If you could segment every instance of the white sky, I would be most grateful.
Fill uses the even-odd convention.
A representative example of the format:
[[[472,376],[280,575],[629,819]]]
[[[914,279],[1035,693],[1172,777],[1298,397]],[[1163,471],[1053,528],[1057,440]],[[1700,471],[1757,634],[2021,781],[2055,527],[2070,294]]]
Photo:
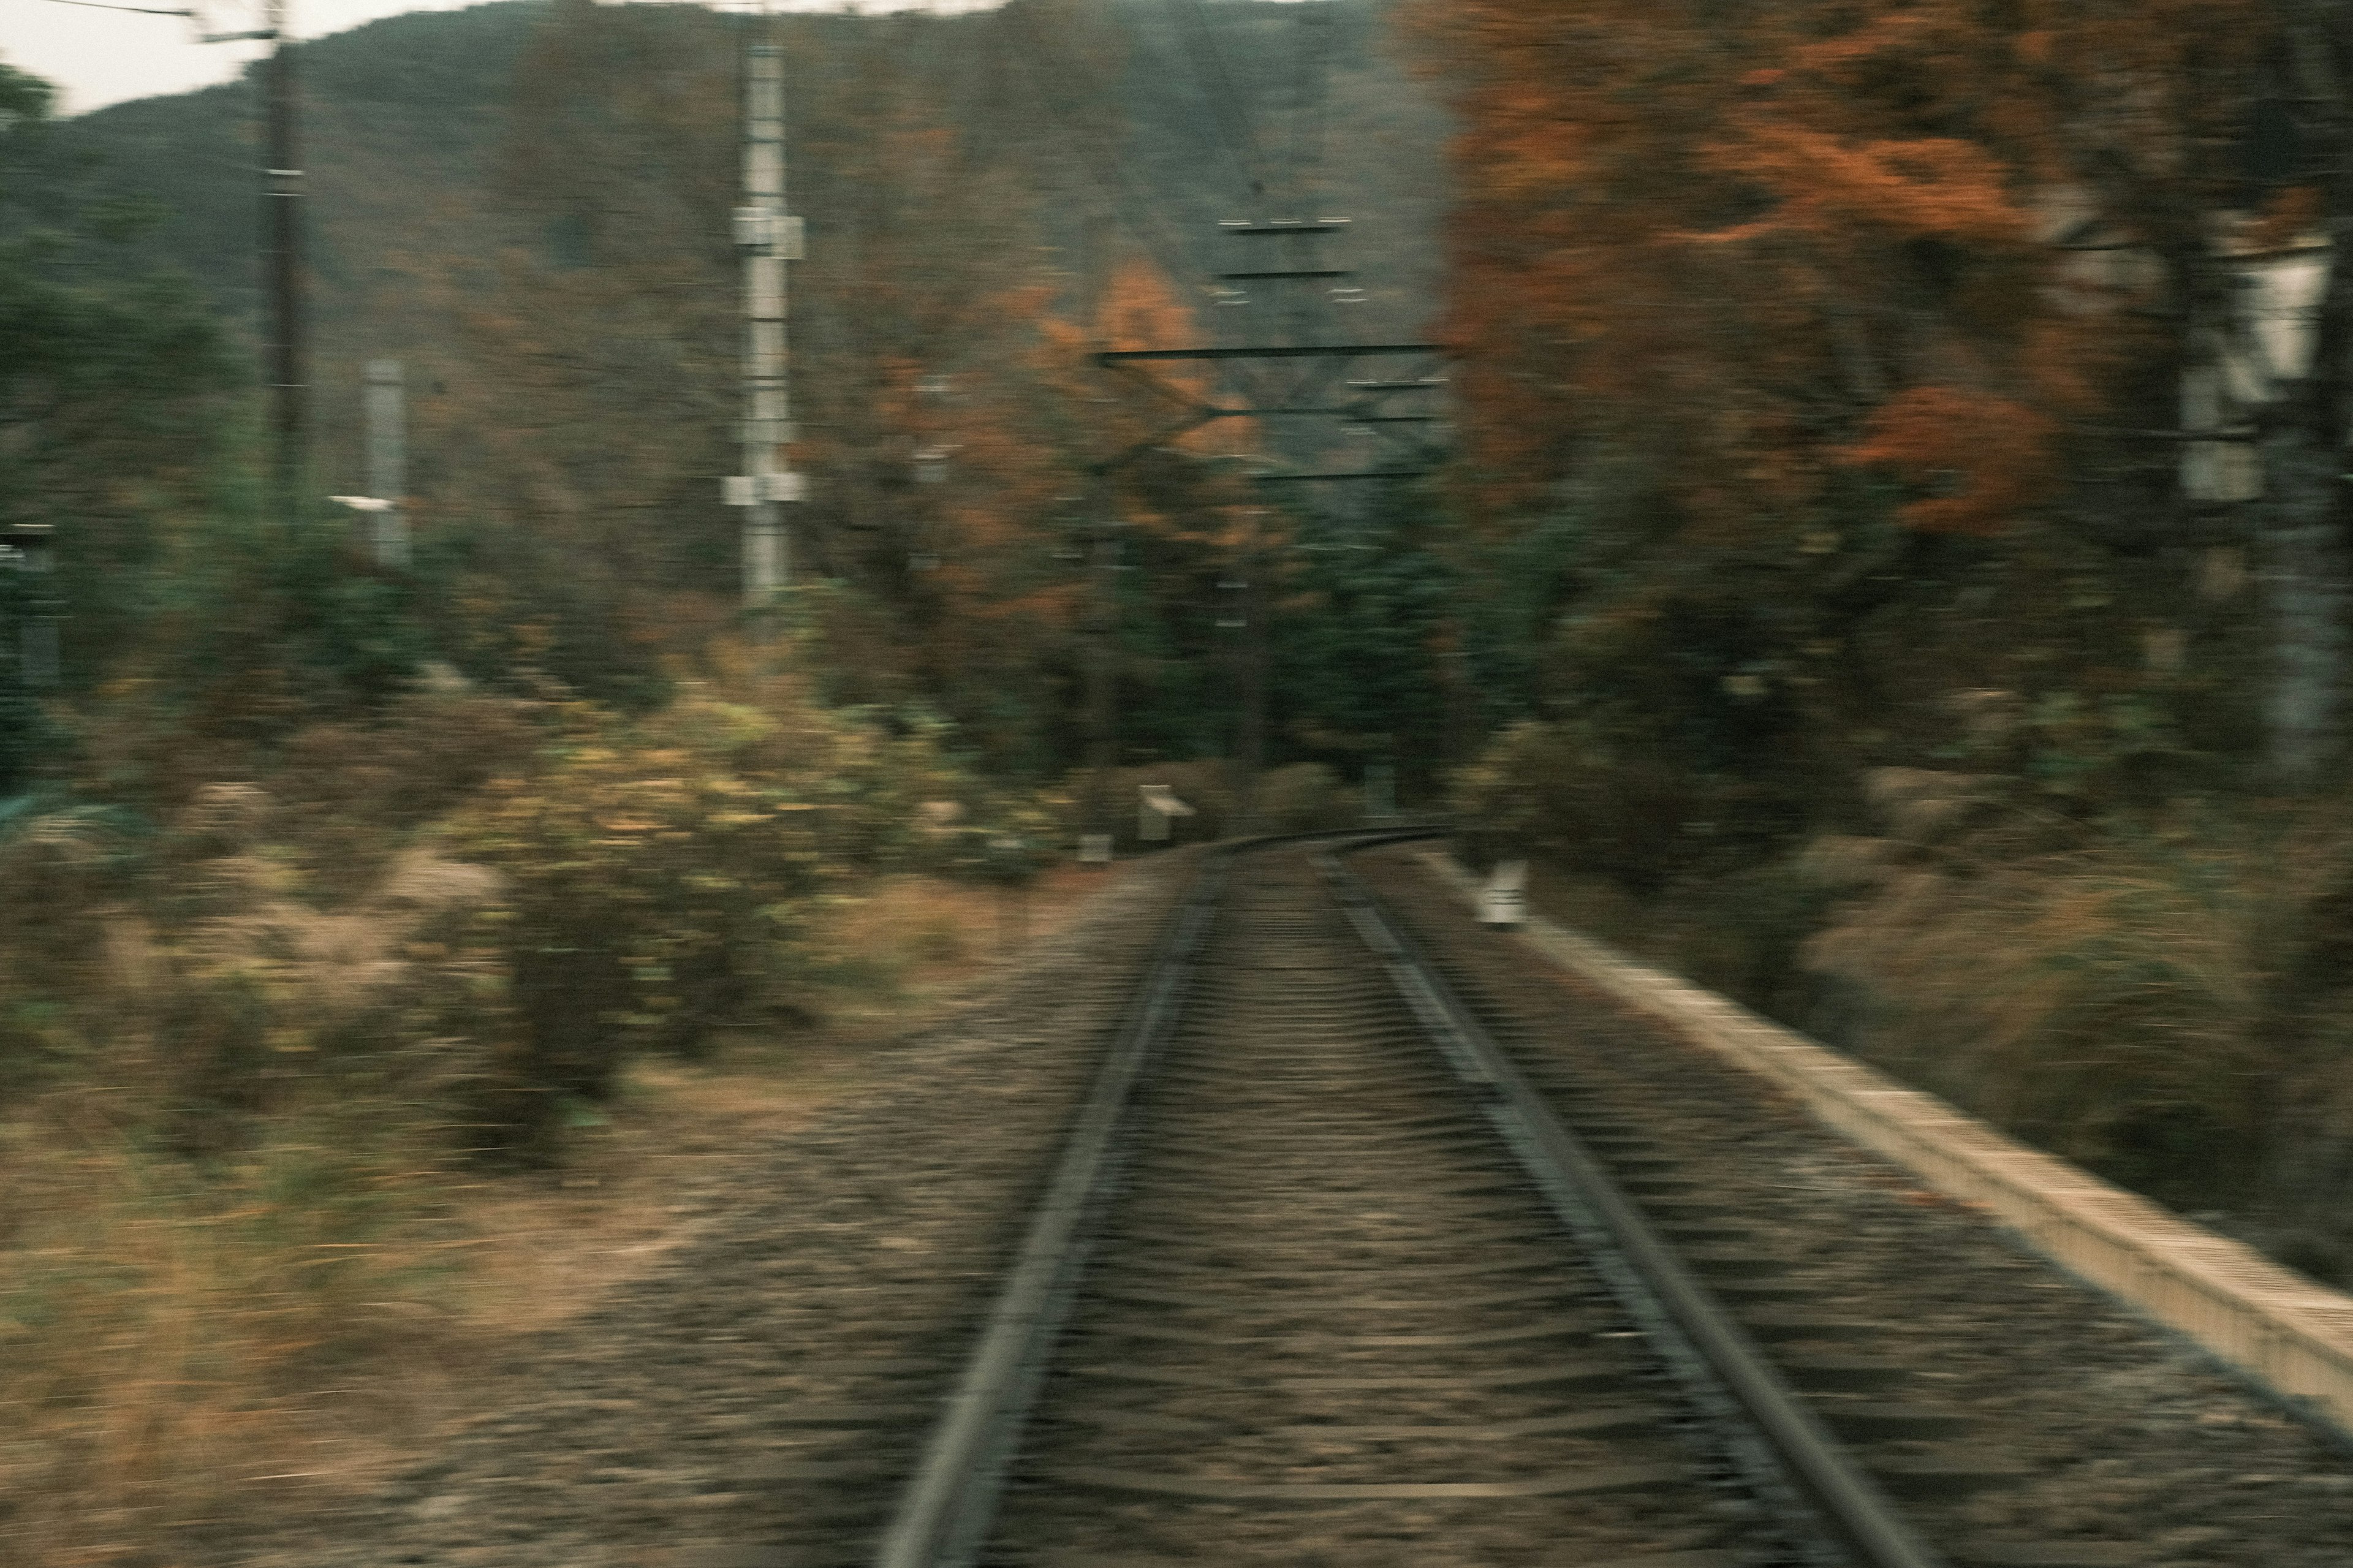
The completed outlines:
[[[53,0],[0,0],[0,59],[58,85],[60,114],[79,113],[128,99],[185,91],[233,79],[268,47],[256,41],[206,45],[197,39],[200,31],[232,32],[259,28],[264,0],[121,0],[162,10],[190,8],[203,13],[203,25],[188,18],[96,9]],[[303,37],[322,37],[398,13],[462,8],[472,0],[289,0],[295,33]],[[775,9],[975,9],[991,0],[873,0],[862,5],[834,0],[784,0]],[[723,9],[751,7],[731,3]]]

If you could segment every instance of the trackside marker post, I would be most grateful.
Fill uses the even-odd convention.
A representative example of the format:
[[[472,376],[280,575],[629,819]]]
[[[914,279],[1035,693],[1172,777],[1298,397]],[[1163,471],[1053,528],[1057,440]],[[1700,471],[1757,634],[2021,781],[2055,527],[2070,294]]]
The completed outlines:
[[[1525,887],[1527,862],[1516,859],[1501,861],[1493,869],[1478,898],[1479,919],[1483,925],[1515,929],[1525,923],[1526,913]]]

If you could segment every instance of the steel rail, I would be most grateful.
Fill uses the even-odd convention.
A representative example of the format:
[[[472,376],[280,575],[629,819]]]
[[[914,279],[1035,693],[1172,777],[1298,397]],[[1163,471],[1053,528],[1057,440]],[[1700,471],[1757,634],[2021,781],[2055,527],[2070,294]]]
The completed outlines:
[[[1126,1015],[1064,1146],[1064,1150],[964,1373],[902,1492],[874,1561],[878,1568],[964,1568],[976,1561],[994,1517],[1005,1474],[1014,1456],[1124,1155],[1120,1136],[1138,1087],[1177,1021],[1196,961],[1216,910],[1233,849],[1213,850],[1151,961],[1138,1000]]]
[[[1727,1315],[1617,1185],[1590,1150],[1570,1131],[1432,965],[1330,849],[1313,858],[1362,940],[1567,1227],[1587,1246],[1603,1277],[1684,1384],[1687,1396],[1709,1415],[1721,1415],[1728,1398],[1764,1440],[1768,1454],[1736,1438],[1732,1454],[1746,1482],[1770,1499],[1793,1489],[1838,1542],[1869,1568],[1947,1568],[1947,1560],[1921,1540],[1887,1493],[1849,1458],[1843,1447],[1772,1367],[1745,1330]]]
[[[1442,827],[1402,826],[1396,828],[1267,836],[1219,846],[1211,853],[1151,962],[1136,1004],[1126,1016],[1064,1147],[1064,1151],[958,1384],[900,1496],[873,1561],[874,1568],[969,1568],[979,1560],[1004,1484],[1125,1153],[1120,1139],[1136,1092],[1161,1047],[1173,1034],[1234,854],[1252,847],[1339,837],[1360,848],[1432,837]]]

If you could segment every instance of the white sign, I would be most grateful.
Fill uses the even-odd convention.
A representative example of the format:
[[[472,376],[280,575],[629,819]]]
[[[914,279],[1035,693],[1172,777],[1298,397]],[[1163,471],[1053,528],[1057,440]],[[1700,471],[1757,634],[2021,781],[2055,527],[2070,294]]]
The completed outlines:
[[[1168,785],[1139,784],[1138,837],[1146,842],[1166,842],[1170,838],[1173,821],[1176,818],[1196,815],[1195,809],[1174,795]]]
[[[733,507],[749,507],[760,501],[797,502],[806,499],[807,488],[805,476],[797,471],[782,471],[756,475],[727,476],[723,480],[724,504]]]
[[[1506,860],[1496,864],[1481,893],[1479,902],[1479,918],[1482,924],[1505,927],[1517,927],[1525,923],[1526,911],[1525,889],[1527,868],[1525,860]]]

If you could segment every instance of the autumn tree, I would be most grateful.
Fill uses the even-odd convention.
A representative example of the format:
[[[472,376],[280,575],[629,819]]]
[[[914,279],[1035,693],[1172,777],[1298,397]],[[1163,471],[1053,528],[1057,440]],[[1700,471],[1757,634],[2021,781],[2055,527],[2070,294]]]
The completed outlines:
[[[1442,331],[1463,353],[1468,504],[1506,536],[1556,512],[1576,517],[1548,691],[1556,714],[1705,774],[1813,770],[1783,784],[1793,804],[1829,795],[1857,764],[1915,758],[1951,740],[1954,691],[2091,688],[2097,701],[2185,700],[2142,657],[2142,631],[2191,602],[2189,549],[2235,525],[2179,494],[2175,431],[2193,322],[2229,285],[2211,240],[2219,221],[2268,199],[2242,170],[2249,124],[2274,71],[2279,11],[2253,0],[2221,7],[2148,0],[2088,5],[1875,4],[1597,5],[1565,11],[1483,3],[1424,7],[1419,24],[1462,109],[1454,302]],[[2227,715],[2205,737],[2233,741]]]

